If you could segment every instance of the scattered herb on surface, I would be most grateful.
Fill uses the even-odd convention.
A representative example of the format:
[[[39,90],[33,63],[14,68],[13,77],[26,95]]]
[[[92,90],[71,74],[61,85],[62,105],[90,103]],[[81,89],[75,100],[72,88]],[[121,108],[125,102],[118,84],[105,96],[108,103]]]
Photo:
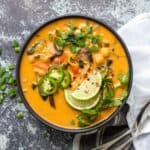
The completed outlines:
[[[22,112],[18,112],[16,115],[17,118],[19,119],[23,119],[24,116]]]
[[[6,89],[6,85],[4,84],[2,85],[0,85],[0,91],[4,91]]]
[[[3,67],[0,63],[0,104],[2,104],[3,103],[6,96],[9,96],[11,99],[17,96],[16,85],[16,80],[13,76],[12,70],[13,71],[15,69],[15,65],[13,64],[8,65],[8,67]],[[18,53],[19,53],[21,49],[20,46],[19,42],[16,40],[15,40],[11,42],[11,46],[17,54]],[[23,119],[23,114],[22,112],[18,112],[16,116],[21,119],[22,117]],[[22,101],[20,97],[18,97],[17,100],[18,103],[22,103]],[[2,53],[2,48],[0,48],[0,56]]]
[[[10,64],[10,65],[7,66],[9,67],[2,67],[0,64],[0,104],[2,104],[4,100],[5,96],[9,96],[11,98],[15,98],[17,96],[16,85],[16,80],[13,76],[12,70],[13,71],[15,67],[15,65],[14,64]],[[20,102],[17,99],[18,103]]]
[[[7,93],[10,98],[12,98],[16,96],[16,90],[13,88],[11,88],[7,90]]]
[[[21,97],[18,97],[17,100],[18,103],[22,103],[22,101]]]
[[[2,93],[0,93],[0,104],[2,104],[4,100],[4,97]]]
[[[7,82],[7,83],[11,85],[15,85],[16,83],[16,79],[14,77],[10,77]]]
[[[19,42],[16,40],[12,41],[12,44],[11,45],[15,52],[18,53],[20,52],[21,48]]]
[[[0,77],[2,77],[6,71],[6,69],[5,68],[0,66]]]

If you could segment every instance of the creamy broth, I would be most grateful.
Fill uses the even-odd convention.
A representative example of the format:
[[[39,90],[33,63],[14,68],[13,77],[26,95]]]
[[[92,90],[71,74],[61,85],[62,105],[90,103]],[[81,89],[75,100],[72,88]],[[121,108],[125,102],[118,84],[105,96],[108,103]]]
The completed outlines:
[[[47,25],[37,32],[29,42],[26,48],[21,61],[20,72],[20,76],[21,86],[24,93],[24,95],[28,103],[33,110],[42,118],[46,121],[60,127],[72,129],[79,128],[78,125],[78,121],[77,116],[80,112],[69,106],[65,99],[63,90],[59,89],[57,93],[54,95],[54,99],[56,107],[56,109],[52,108],[48,100],[43,100],[39,94],[38,90],[36,87],[33,91],[31,84],[36,78],[36,74],[35,74],[32,62],[32,56],[27,55],[26,51],[29,48],[35,43],[39,41],[43,41],[44,42],[43,47],[37,50],[36,53],[41,53],[46,55],[49,56],[49,51],[51,51],[51,42],[50,42],[48,37],[48,33],[54,33],[56,29],[60,29],[61,31],[66,30],[66,24],[71,21],[73,25],[77,26],[81,26],[85,23],[86,19],[73,18],[71,19],[62,19],[58,21],[56,21]],[[119,73],[124,73],[128,72],[129,68],[128,66],[128,62],[124,49],[119,41],[107,28],[92,21],[88,20],[89,22],[93,27],[94,32],[103,36],[103,40],[104,39],[109,41],[109,47],[110,49],[114,49],[114,53],[110,53],[109,58],[113,61],[112,66],[113,75],[112,80],[113,78],[113,83],[117,83],[118,81],[117,77]],[[104,110],[100,113],[96,120],[92,125],[96,123],[100,122],[108,118],[116,109],[116,107],[112,107]],[[116,97],[121,95],[124,89],[125,88],[118,88],[116,91],[115,95]],[[74,124],[69,123],[73,120],[74,120]],[[101,53],[101,49],[99,49],[99,53]],[[46,52],[46,50],[43,52],[44,49],[48,49]],[[96,63],[91,64],[94,66],[95,64]],[[97,54],[92,54],[95,55]]]

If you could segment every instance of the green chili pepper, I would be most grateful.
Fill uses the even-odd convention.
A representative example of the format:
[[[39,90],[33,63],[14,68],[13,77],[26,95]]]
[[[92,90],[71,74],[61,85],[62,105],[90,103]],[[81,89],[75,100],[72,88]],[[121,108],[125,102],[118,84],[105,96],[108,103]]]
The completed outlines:
[[[41,79],[40,80],[38,84],[38,90],[40,95],[43,96],[47,96],[52,95],[57,91],[58,87],[57,82],[56,83],[55,79],[52,78],[46,75],[47,76],[45,76]]]
[[[64,78],[62,82],[61,81],[61,86],[63,89],[68,88],[71,82],[71,77],[70,73],[66,70],[64,72]]]
[[[49,70],[49,72],[48,76],[55,79],[57,82],[57,83],[61,83],[61,82],[64,78],[64,72],[61,66],[57,65],[53,65]]]

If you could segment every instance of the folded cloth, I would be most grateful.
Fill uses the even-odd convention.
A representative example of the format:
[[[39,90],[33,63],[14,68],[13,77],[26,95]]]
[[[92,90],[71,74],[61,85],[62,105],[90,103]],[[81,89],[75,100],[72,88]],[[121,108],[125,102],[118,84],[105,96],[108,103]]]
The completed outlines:
[[[112,119],[105,127],[99,129],[93,130],[89,132],[76,134],[73,141],[73,149],[71,150],[90,150],[108,141],[110,141],[114,139],[116,137],[120,135],[121,135],[128,130],[129,130],[127,123],[126,117],[125,117],[127,113],[129,108],[128,105],[125,105],[121,111]],[[119,145],[126,141],[129,136],[131,136],[130,134],[127,138],[123,139],[116,143],[120,144]],[[132,149],[132,144],[128,144],[128,149]],[[116,146],[112,148],[116,149]]]
[[[127,119],[129,127],[133,130],[133,126],[135,122],[138,115],[143,107],[144,106],[149,102],[150,102],[150,68],[149,70],[150,64],[150,13],[146,13],[136,17],[129,22],[118,30],[119,35],[122,37],[126,44],[131,55],[131,57],[133,65],[133,85],[131,91],[131,93],[127,102],[129,104],[130,108],[127,115]],[[84,149],[89,149],[89,145],[88,147],[84,146],[89,143],[89,139],[90,139],[90,143],[92,140],[94,144],[90,144],[93,146],[97,146],[103,143],[98,140],[99,139],[105,137],[100,135],[103,134],[104,130],[108,130],[108,126],[106,128],[98,130],[83,134],[77,134],[74,139],[73,148],[73,150]],[[150,133],[139,138],[134,138],[134,145],[136,150],[149,150],[150,148]],[[118,116],[120,116],[124,117],[124,115],[122,114],[116,116],[110,125],[110,126],[119,125],[121,129],[121,122],[123,122],[118,119]],[[82,140],[84,139],[82,138],[87,139],[88,135],[90,138],[90,134],[91,136],[92,137],[87,140]],[[150,128],[147,128],[146,131],[150,132]],[[96,139],[93,137],[93,133],[95,137],[96,135]],[[150,114],[150,111],[146,112]],[[134,132],[133,135],[134,137]]]
[[[128,23],[119,29],[118,32],[125,42],[128,48],[131,55],[133,66],[133,84],[130,97],[129,97],[128,101],[127,101],[130,106],[130,108],[127,117],[128,124],[131,129],[132,129],[136,119],[143,106],[147,103],[150,102],[150,68],[149,70],[150,64],[150,13],[145,13],[136,17]],[[137,150],[148,150],[150,149],[150,134],[143,136],[134,140],[134,145],[136,149]],[[149,129],[149,134],[150,132],[150,127]],[[150,113],[150,110],[149,112],[146,113]]]

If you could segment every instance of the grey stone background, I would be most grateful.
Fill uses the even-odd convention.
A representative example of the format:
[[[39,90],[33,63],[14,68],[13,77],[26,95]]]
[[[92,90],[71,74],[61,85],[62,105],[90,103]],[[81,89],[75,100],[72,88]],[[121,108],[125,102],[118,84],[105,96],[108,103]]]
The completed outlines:
[[[13,51],[10,45],[11,41],[15,39],[19,40],[21,44],[23,44],[27,36],[43,23],[57,16],[68,14],[83,14],[96,17],[103,20],[110,25],[116,30],[135,16],[141,13],[150,11],[150,0],[0,0],[0,45],[3,49],[3,53],[0,59],[0,63],[6,66],[9,64],[13,63],[15,64],[18,56]],[[46,127],[38,121],[32,117],[30,113],[25,108],[23,104],[17,104],[15,99],[11,100],[6,97],[4,104],[0,108],[0,150],[65,150],[70,150],[72,145],[73,134],[65,133]],[[25,116],[23,120],[16,119],[15,115],[17,111],[23,111]]]

